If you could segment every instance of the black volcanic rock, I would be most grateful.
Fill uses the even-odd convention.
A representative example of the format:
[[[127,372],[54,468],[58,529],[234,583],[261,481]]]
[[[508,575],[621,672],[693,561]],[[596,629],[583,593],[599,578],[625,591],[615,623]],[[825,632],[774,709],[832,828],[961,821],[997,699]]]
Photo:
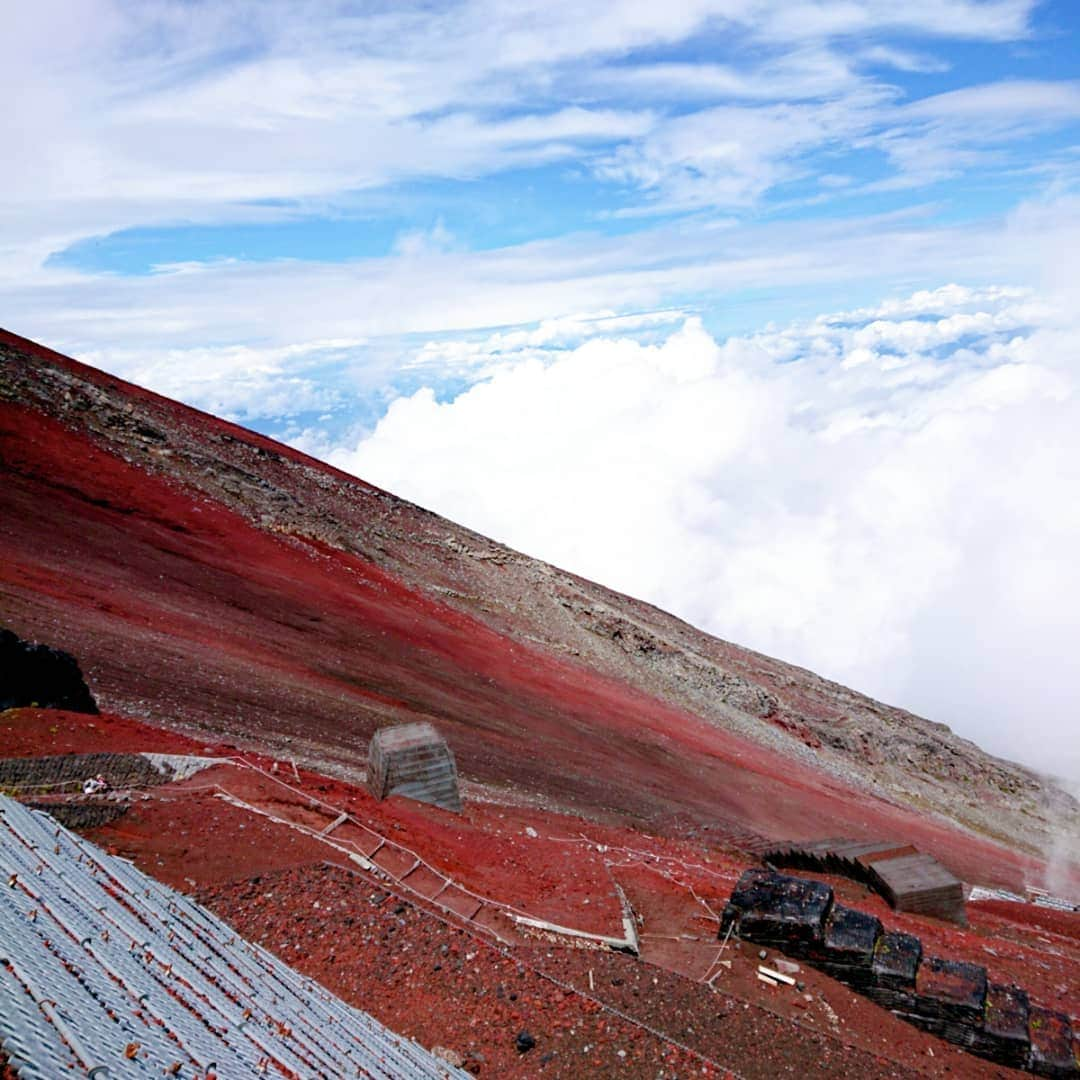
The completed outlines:
[[[1064,1013],[1031,1004],[1029,1016],[1030,1054],[1028,1065],[1029,1070],[1041,1076],[1054,1078],[1075,1077],[1080,1072],[1073,1050],[1073,1035],[1069,1017]]]
[[[915,936],[897,931],[890,931],[882,934],[875,947],[873,965],[875,980],[879,984],[899,990],[914,990],[916,983],[916,976],[922,954],[921,941]]]
[[[76,659],[68,653],[40,644],[24,641],[10,630],[0,628],[0,710],[31,706],[97,714],[99,710],[84,680]]]
[[[985,1008],[983,1030],[977,1033],[974,1048],[980,1055],[1013,1068],[1023,1069],[1027,1065],[1029,1049],[1029,1021],[1030,1005],[1027,993],[1018,987],[989,983]]]
[[[875,916],[835,903],[826,925],[821,954],[822,966],[824,970],[847,983],[866,987],[871,981],[871,968],[874,960],[876,943],[882,935],[882,924]]]
[[[920,940],[912,935],[897,931],[889,931],[881,934],[875,946],[871,972],[871,983],[865,991],[870,998],[886,1008],[908,1013],[913,1012],[916,1004],[915,993],[916,977],[922,954],[922,946]]]
[[[985,968],[979,965],[932,956],[924,959],[919,968],[916,981],[919,1011],[923,1015],[948,1020],[969,1021],[976,1024],[982,1022],[987,992],[987,978]]]
[[[725,910],[721,934],[726,933],[727,926],[735,919],[738,933],[749,940],[782,948],[789,952],[807,949],[821,944],[826,919],[832,906],[833,898],[832,889],[822,883],[785,875],[768,870],[750,869],[742,875]]]

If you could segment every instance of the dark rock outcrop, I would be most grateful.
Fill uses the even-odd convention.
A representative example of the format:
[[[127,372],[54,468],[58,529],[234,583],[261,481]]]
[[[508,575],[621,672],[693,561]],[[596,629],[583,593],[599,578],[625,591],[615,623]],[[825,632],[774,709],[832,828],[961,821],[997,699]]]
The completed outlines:
[[[1026,992],[1015,986],[1008,986],[992,983],[988,986],[983,1030],[976,1038],[973,1048],[979,1054],[1014,1068],[1024,1068],[1027,1062],[1029,1047],[1029,1000]]]
[[[909,1011],[914,1010],[916,978],[922,955],[921,941],[912,935],[897,931],[889,931],[881,934],[875,945],[869,985],[866,990],[867,995],[877,1003],[892,1010]]]
[[[1080,1072],[1080,1068],[1073,1050],[1073,1035],[1068,1015],[1032,1004],[1030,1008],[1029,1027],[1031,1047],[1030,1054],[1030,1067],[1040,1075],[1053,1078],[1076,1077]]]
[[[931,956],[924,959],[918,971],[916,986],[919,998],[919,1012],[924,1015],[966,1021],[980,1021],[984,1009],[987,991],[986,969],[978,965]]]
[[[913,1012],[897,1012],[899,1016],[914,1025],[964,1047],[973,1048],[978,1036],[982,1032],[988,985],[986,971],[983,966],[931,956],[923,959],[916,978],[916,1000]]]
[[[98,708],[83,677],[76,659],[70,654],[45,645],[24,641],[10,630],[0,628],[0,710],[22,707],[54,708],[97,715]]]

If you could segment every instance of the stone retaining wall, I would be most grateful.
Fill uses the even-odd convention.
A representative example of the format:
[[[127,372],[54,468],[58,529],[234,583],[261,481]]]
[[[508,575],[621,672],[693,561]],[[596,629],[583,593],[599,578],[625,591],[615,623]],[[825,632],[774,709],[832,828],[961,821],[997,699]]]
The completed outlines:
[[[26,801],[22,804],[30,809],[43,811],[55,819],[58,823],[71,830],[80,832],[100,827],[111,823],[126,814],[130,807],[128,803],[109,801],[67,801],[63,802],[41,801]]]
[[[799,958],[827,972],[888,1009],[902,1019],[992,1061],[1053,1078],[1080,1078],[1080,1032],[1074,1033],[1069,1016],[1031,1003],[1022,988],[991,983],[983,966],[925,955],[920,940],[909,934],[884,930],[878,918],[838,903],[829,885],[764,869],[750,869],[740,878],[724,911],[720,934],[723,938],[732,927],[740,937]]]
[[[101,774],[113,788],[142,788],[169,782],[174,778],[171,768],[160,769],[142,754],[101,753],[19,758],[0,759],[0,789],[30,796],[46,792],[51,788],[61,791],[75,791],[85,779]]]

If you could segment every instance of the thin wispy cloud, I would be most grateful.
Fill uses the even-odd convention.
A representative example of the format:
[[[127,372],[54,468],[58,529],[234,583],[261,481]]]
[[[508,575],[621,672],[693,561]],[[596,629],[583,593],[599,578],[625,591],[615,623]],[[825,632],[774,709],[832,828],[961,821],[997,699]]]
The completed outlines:
[[[415,178],[460,178],[566,160],[627,184],[626,203],[668,188],[677,205],[752,201],[805,167],[803,156],[888,126],[886,151],[906,178],[903,115],[890,106],[913,95],[868,68],[868,58],[910,71],[933,70],[942,40],[1022,41],[1034,34],[1032,3],[844,4],[760,2],[574,5],[406,4],[378,11],[341,4],[126,5],[106,0],[55,1],[18,10],[7,32],[10,60],[3,76],[8,99],[18,105],[0,117],[0,133],[20,164],[4,178],[5,228],[18,240],[44,239],[60,248],[75,238],[153,223],[244,220],[253,203],[279,203],[281,212],[319,212],[352,192]],[[965,118],[1001,117],[1000,101],[1009,101],[1013,123],[1065,123],[1075,113],[1055,106],[1063,88],[1030,81],[940,99],[935,116],[968,102]],[[924,41],[921,66],[888,42],[891,34]],[[907,112],[916,137],[928,118],[917,106]],[[993,143],[1003,130],[983,124],[985,140]],[[762,99],[775,103],[767,110],[746,105]],[[703,178],[691,195],[688,173]],[[866,40],[862,58],[852,42]]]

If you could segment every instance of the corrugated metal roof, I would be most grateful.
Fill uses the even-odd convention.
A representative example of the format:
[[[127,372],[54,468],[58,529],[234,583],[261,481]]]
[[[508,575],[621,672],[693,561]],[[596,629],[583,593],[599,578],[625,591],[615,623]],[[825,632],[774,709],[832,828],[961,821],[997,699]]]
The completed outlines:
[[[70,1075],[115,1076],[245,1077],[249,1076],[463,1078],[467,1076],[299,974],[258,946],[244,940],[207,910],[58,825],[53,819],[0,795],[0,1045],[20,1077],[48,1080]]]

